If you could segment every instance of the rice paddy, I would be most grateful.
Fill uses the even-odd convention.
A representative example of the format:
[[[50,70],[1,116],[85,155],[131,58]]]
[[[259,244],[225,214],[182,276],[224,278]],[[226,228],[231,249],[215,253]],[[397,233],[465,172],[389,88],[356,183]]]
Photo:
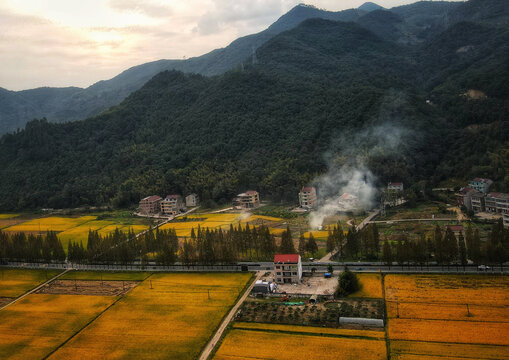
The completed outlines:
[[[27,270],[6,268],[0,267],[0,297],[9,297],[14,298],[18,297],[42,283],[52,278],[62,271],[58,270]]]

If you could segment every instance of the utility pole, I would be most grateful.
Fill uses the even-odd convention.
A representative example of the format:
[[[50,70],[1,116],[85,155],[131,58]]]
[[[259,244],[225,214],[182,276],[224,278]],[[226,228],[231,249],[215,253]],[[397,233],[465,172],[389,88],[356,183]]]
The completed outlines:
[[[150,289],[153,289],[152,285],[152,281],[150,280],[149,279],[150,285]]]
[[[210,291],[208,288],[207,292],[208,290],[208,298],[210,301]]]

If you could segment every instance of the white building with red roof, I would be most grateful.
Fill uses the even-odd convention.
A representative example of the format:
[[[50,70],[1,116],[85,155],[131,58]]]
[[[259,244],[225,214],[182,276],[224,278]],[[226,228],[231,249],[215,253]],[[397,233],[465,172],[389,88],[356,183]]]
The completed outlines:
[[[162,213],[168,215],[174,215],[180,212],[180,211],[184,206],[183,200],[181,195],[174,194],[172,195],[167,195],[165,199],[162,200],[160,204],[161,212]]]
[[[274,257],[274,275],[277,283],[301,283],[302,277],[302,265],[301,256],[298,254],[275,254]]]
[[[389,182],[387,186],[387,190],[398,191],[402,191],[404,190],[404,186],[402,182]]]

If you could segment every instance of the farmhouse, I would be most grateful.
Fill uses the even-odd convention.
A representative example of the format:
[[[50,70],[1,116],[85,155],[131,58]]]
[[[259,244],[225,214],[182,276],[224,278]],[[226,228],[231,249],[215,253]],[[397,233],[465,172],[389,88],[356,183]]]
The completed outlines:
[[[316,191],[315,187],[303,187],[300,192],[299,195],[299,203],[300,207],[305,208],[309,208],[307,209],[314,208],[316,205],[317,198],[316,195]]]
[[[478,191],[470,187],[465,187],[460,189],[460,190],[456,195],[456,200],[458,205],[460,206],[464,206],[467,210],[472,210],[472,195],[476,193],[480,193]]]
[[[447,225],[447,229],[448,227],[457,237],[461,231],[462,234],[463,232],[464,234],[464,227],[461,225]]]
[[[168,215],[174,215],[180,212],[180,211],[183,207],[183,203],[182,198],[180,195],[167,195],[165,199],[161,201],[160,206],[161,209],[161,213]]]
[[[340,208],[343,211],[349,211],[356,210],[360,207],[359,198],[356,196],[352,194],[347,193],[343,193],[339,198],[338,200],[338,204]]]
[[[239,194],[233,201],[233,206],[238,209],[250,209],[258,207],[260,204],[260,200],[259,195],[257,191],[249,190],[244,193]]]
[[[302,279],[302,267],[301,256],[297,254],[276,254],[274,257],[274,273],[277,283],[300,283]]]
[[[160,212],[160,204],[162,199],[161,197],[156,195],[152,195],[144,198],[140,200],[139,205],[139,212],[142,214],[148,215],[152,214],[156,214]]]
[[[485,202],[486,211],[501,214],[509,212],[509,194],[492,192],[486,195]]]
[[[403,191],[404,189],[403,183],[401,182],[389,182],[387,186],[387,190],[391,191]]]
[[[504,226],[509,228],[509,212],[503,214],[503,222]]]
[[[193,193],[185,197],[185,202],[187,207],[195,207],[199,205],[199,198],[197,194]]]

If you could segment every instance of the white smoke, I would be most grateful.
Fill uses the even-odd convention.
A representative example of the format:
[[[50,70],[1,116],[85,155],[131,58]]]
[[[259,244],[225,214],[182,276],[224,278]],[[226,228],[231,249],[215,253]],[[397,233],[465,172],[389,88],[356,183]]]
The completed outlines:
[[[318,229],[326,218],[340,212],[365,210],[369,210],[374,206],[377,190],[374,183],[375,179],[370,170],[363,166],[353,167],[345,165],[339,168],[331,169],[325,174],[319,177],[314,184],[319,190],[319,205],[316,211],[311,212],[309,220],[311,229]]]
[[[316,229],[320,227],[325,219],[340,212],[370,210],[375,206],[378,191],[377,180],[367,165],[369,158],[388,155],[392,153],[403,154],[407,145],[407,140],[417,137],[414,133],[400,125],[405,115],[404,107],[406,103],[406,95],[396,91],[390,91],[385,97],[376,116],[371,123],[363,128],[345,132],[335,138],[331,144],[330,151],[325,154],[327,163],[329,164],[327,173],[318,177],[313,183],[318,193],[318,207],[310,213],[309,222],[311,228]]]

